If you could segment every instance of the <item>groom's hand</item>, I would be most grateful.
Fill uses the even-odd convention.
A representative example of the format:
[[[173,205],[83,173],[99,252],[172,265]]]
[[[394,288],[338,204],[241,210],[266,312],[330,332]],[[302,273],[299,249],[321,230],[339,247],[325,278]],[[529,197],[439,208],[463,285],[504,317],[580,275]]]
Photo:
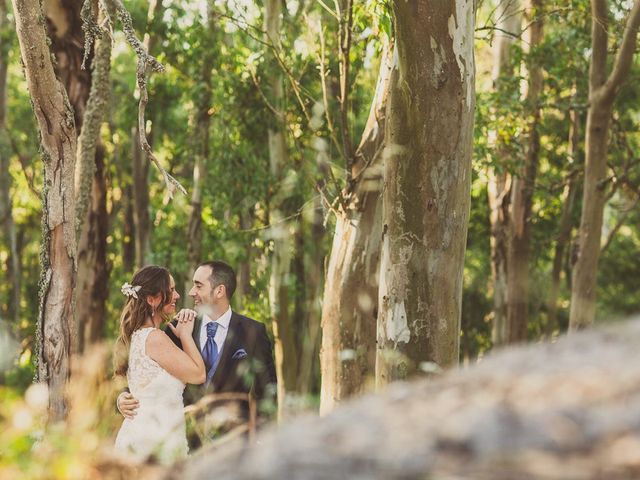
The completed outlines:
[[[138,400],[130,393],[128,392],[122,392],[117,399],[117,407],[120,412],[124,417],[132,420],[137,413],[137,411],[139,404]]]

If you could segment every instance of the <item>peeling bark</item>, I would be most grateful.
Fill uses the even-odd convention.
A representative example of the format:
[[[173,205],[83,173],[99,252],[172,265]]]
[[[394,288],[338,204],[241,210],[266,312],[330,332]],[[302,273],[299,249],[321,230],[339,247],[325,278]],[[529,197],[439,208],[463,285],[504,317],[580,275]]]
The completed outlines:
[[[25,74],[37,122],[41,135],[41,143],[44,166],[43,209],[43,238],[41,252],[40,309],[38,318],[37,335],[38,361],[37,380],[49,383],[49,409],[52,420],[61,420],[66,414],[64,391],[70,372],[70,352],[73,334],[73,303],[76,275],[75,204],[74,172],[76,151],[76,133],[73,113],[63,85],[56,79],[43,23],[44,13],[36,0],[13,0],[17,32]]]
[[[470,0],[452,0],[438,3],[438,8],[429,0],[406,1],[396,0],[394,6],[398,72],[392,75],[385,135],[383,209],[383,237],[380,273],[379,310],[377,333],[376,385],[407,377],[419,369],[430,368],[428,361],[442,368],[458,364],[464,255],[469,216],[473,119],[475,106],[473,41],[474,35],[474,2]]]
[[[375,334],[377,313],[378,279],[382,233],[381,224],[383,149],[385,125],[385,113],[391,75],[396,66],[388,46],[384,49],[376,88],[369,115],[357,152],[352,174],[352,188],[346,208],[338,213],[325,281],[321,323],[322,327],[322,344],[320,352],[321,368],[321,393],[320,414],[325,415],[346,398],[364,391],[368,381],[373,380],[375,373]]]

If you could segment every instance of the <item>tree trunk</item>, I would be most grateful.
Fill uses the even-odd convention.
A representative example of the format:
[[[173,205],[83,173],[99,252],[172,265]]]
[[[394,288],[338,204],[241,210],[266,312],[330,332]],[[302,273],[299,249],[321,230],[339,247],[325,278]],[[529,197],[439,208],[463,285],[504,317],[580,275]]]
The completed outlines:
[[[587,118],[585,149],[585,168],[581,218],[578,239],[578,255],[573,275],[570,316],[570,330],[585,328],[593,324],[596,310],[596,299],[597,275],[604,207],[606,197],[605,184],[607,165],[609,124],[614,100],[621,85],[629,73],[633,59],[640,20],[640,0],[636,0],[628,16],[624,33],[611,73],[607,77],[608,35],[609,14],[607,0],[592,0],[592,54],[589,77],[589,107]]]
[[[148,183],[149,171],[149,164],[140,144],[140,133],[137,121],[132,130],[132,154],[133,176],[133,187],[134,199],[133,210],[135,245],[135,269],[140,268],[148,263],[150,250],[150,228],[151,224],[150,213],[150,200]],[[146,33],[143,42],[145,51],[152,55],[157,39],[155,33],[148,33],[156,22],[161,22],[164,9],[162,1],[150,0],[148,9]],[[149,112],[146,117],[147,124],[154,125],[153,112]],[[150,146],[154,145],[152,132],[147,132],[147,140]]]
[[[490,238],[492,267],[493,310],[492,340],[495,346],[506,343],[507,334],[507,263],[511,177],[507,170],[510,154],[494,130],[496,154],[494,160],[498,168],[489,168],[487,189],[490,214],[491,234]],[[497,26],[493,57],[494,62],[492,71],[493,89],[499,92],[504,90],[502,79],[513,74],[510,64],[511,50],[515,39],[520,35],[521,23],[520,0],[502,0],[497,9]]]
[[[41,250],[40,306],[37,326],[38,380],[47,382],[49,387],[49,407],[52,420],[61,420],[66,414],[64,390],[70,371],[70,350],[75,333],[73,326],[73,310],[76,270],[75,213],[74,173],[76,150],[76,134],[73,113],[63,86],[56,78],[51,60],[47,37],[42,19],[45,15],[39,3],[34,0],[13,0],[17,32],[25,74],[37,122],[41,135],[41,144],[44,167],[43,208],[43,238]]]
[[[285,204],[290,194],[285,178],[289,161],[285,137],[285,120],[283,114],[284,102],[282,76],[278,71],[279,67],[274,61],[272,65],[270,86],[272,103],[278,111],[268,129],[270,167],[272,178],[279,184],[271,201],[270,219],[273,248],[269,286],[270,309],[274,338],[275,361],[278,380],[278,414],[280,419],[283,414],[283,407],[287,391],[292,391],[296,389],[298,355],[292,316],[289,311],[289,291],[291,252],[292,246],[290,242],[289,224],[286,219]],[[281,32],[281,0],[266,0],[264,17],[266,40],[276,48],[280,48],[279,40]]]
[[[541,112],[538,104],[543,87],[543,71],[535,51],[543,42],[543,23],[542,0],[526,0],[524,19],[526,24],[524,44],[528,50],[529,76],[525,100],[527,115],[531,120],[528,125],[526,154],[524,165],[515,171],[511,189],[511,213],[509,225],[507,284],[507,341],[511,343],[527,341],[529,289],[529,272],[530,235],[532,203],[539,160],[540,140],[538,130]]]
[[[135,269],[140,268],[146,264],[149,253],[150,242],[149,238],[150,228],[149,194],[148,185],[149,163],[144,157],[139,138],[140,134],[137,125],[132,128],[131,136],[132,140],[133,187],[133,212],[135,243]]]
[[[367,380],[373,380],[375,373],[375,341],[380,253],[382,236],[381,217],[382,199],[380,194],[382,187],[383,151],[385,124],[385,115],[391,74],[397,66],[388,45],[383,52],[376,88],[369,115],[357,152],[352,174],[353,184],[347,208],[338,212],[333,240],[325,281],[321,320],[322,332],[322,344],[320,352],[321,380],[321,393],[320,414],[327,414],[343,400],[364,390]]]
[[[304,303],[300,320],[304,325],[304,336],[301,340],[301,356],[300,360],[297,391],[304,395],[315,393],[319,374],[320,327],[321,315],[322,281],[324,266],[325,250],[323,246],[323,239],[325,231],[323,224],[323,211],[320,197],[316,196],[313,204],[314,208],[310,226],[311,234],[311,240],[304,250],[304,266],[305,276],[301,281],[305,283],[305,290]]]
[[[124,220],[123,229],[122,254],[123,268],[124,272],[134,272],[136,256],[135,255],[135,227],[133,198],[134,198],[132,185],[125,185],[121,187],[124,192],[121,205]]]
[[[9,171],[10,159],[8,133],[6,127],[6,93],[8,66],[8,50],[3,44],[0,50],[0,220],[6,241],[6,245],[9,253],[6,266],[6,275],[5,280],[9,286],[10,291],[7,306],[7,311],[2,314],[12,320],[14,324],[18,324],[20,309],[20,299],[21,271],[20,258],[18,254],[16,228],[13,219],[13,211],[10,191],[12,182],[12,178]],[[0,33],[3,39],[7,39],[10,28],[10,23],[7,18],[6,0],[0,0]]]
[[[253,258],[252,246],[248,240],[244,242],[245,256],[239,263],[237,269],[237,284],[236,293],[234,296],[235,302],[235,306],[238,311],[243,311],[246,307],[248,297],[249,298],[251,287],[250,283],[251,277],[250,259]],[[240,226],[243,231],[247,231],[251,228],[253,216],[251,209],[242,209],[239,213],[239,218]]]
[[[209,137],[211,120],[212,84],[212,76],[211,72],[214,65],[216,55],[213,44],[215,22],[215,13],[211,4],[207,10],[207,35],[211,46],[207,49],[201,64],[201,76],[198,83],[204,86],[199,92],[200,97],[197,102],[196,109],[196,131],[194,136],[195,162],[193,172],[193,187],[190,207],[187,237],[187,251],[188,267],[186,277],[185,294],[184,299],[190,298],[186,295],[190,289],[191,281],[196,265],[203,261],[202,256],[202,189],[206,182],[206,162],[209,157]]]
[[[404,378],[419,369],[432,369],[426,362],[431,362],[442,368],[457,364],[458,360],[464,255],[469,217],[473,120],[475,103],[473,42],[474,36],[474,4],[472,0],[451,0],[444,2],[394,0],[394,6],[398,73],[392,76],[386,124],[383,202],[383,237],[380,276],[376,384],[381,385],[393,380]]]
[[[81,132],[85,111],[91,88],[91,74],[89,69],[82,69],[84,38],[80,13],[83,1],[79,0],[45,0],[43,4],[47,20],[48,33],[51,40],[51,51],[55,56],[56,62],[54,66],[55,72],[67,92],[68,99],[73,109],[76,131]]]
[[[558,327],[557,322],[558,298],[560,287],[560,281],[567,249],[571,239],[572,221],[572,212],[575,204],[576,190],[576,180],[577,172],[573,171],[570,175],[565,186],[562,199],[562,210],[555,249],[551,275],[551,281],[548,296],[548,310],[547,323],[545,328],[547,337],[551,338]],[[575,108],[569,112],[570,124],[569,139],[572,164],[575,168],[578,164],[580,145],[580,137],[579,128],[580,114]]]
[[[99,147],[94,154],[95,164],[95,171],[92,177],[91,205],[89,205],[79,241],[78,254],[78,267],[77,298],[81,300],[76,303],[76,314],[78,329],[78,350],[81,354],[90,346],[104,339],[106,334],[106,301],[109,293],[108,284],[110,269],[107,259],[107,240],[109,222],[107,208],[107,189],[104,156],[104,147]]]
[[[107,242],[109,219],[107,209],[107,186],[104,160],[105,152],[100,140],[100,129],[108,109],[111,50],[111,40],[107,33],[103,32],[101,37],[96,38],[94,46],[94,54],[91,60],[91,88],[82,119],[82,129],[79,136],[76,172],[77,209],[76,228],[78,240],[78,281],[77,286],[78,298],[83,299],[76,304],[76,323],[78,330],[78,350],[81,354],[87,347],[105,338],[106,302],[108,294],[109,266],[107,260]],[[101,11],[97,22],[102,23],[104,15]]]

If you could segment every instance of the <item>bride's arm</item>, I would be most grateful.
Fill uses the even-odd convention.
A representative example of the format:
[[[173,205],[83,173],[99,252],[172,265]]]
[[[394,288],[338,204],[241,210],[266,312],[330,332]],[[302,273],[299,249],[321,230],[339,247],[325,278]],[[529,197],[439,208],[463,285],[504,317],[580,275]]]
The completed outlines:
[[[198,384],[202,384],[206,379],[206,375],[205,366],[201,354],[190,333],[177,331],[180,340],[182,344],[183,350],[179,349],[166,334],[159,330],[150,333],[147,338],[146,349],[146,353],[164,369],[172,375],[185,383]]]

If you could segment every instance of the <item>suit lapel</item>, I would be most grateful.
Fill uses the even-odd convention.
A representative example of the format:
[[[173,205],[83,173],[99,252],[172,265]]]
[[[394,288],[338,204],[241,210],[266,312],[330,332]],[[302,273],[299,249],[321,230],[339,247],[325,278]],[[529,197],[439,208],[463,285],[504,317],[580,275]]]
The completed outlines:
[[[202,350],[202,347],[200,343],[200,332],[203,319],[201,315],[197,315],[195,320],[194,323],[194,328],[192,334],[195,343],[199,350]]]

